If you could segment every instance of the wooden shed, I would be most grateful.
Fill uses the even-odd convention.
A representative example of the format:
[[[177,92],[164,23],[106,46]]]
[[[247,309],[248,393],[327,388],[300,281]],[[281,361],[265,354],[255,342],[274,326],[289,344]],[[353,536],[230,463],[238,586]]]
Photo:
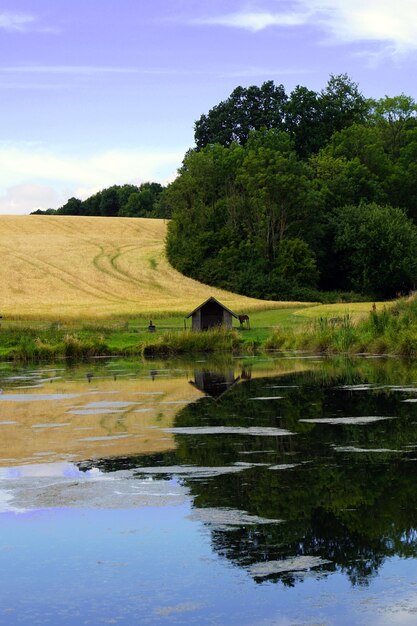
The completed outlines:
[[[185,319],[192,318],[192,330],[205,330],[220,326],[230,329],[232,328],[233,317],[237,319],[239,317],[225,306],[219,302],[216,298],[210,297],[190,313]]]

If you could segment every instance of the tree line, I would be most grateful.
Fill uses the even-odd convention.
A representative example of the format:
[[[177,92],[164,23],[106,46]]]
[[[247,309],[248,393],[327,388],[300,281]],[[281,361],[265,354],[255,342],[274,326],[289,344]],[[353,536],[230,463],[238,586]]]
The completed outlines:
[[[83,201],[74,197],[70,198],[63,206],[57,209],[37,210],[31,214],[47,214],[89,216],[120,217],[141,217],[164,218],[168,217],[167,208],[164,204],[162,193],[165,187],[155,182],[147,182],[137,186],[130,184],[112,186],[96,193]]]
[[[324,299],[323,291],[355,292],[350,296],[390,297],[414,288],[417,275],[417,106],[413,98],[403,95],[373,100],[365,97],[347,75],[331,76],[326,87],[317,93],[299,85],[288,96],[283,86],[268,81],[260,87],[236,88],[228,98],[200,117],[195,126],[195,147],[187,152],[177,177],[163,193],[167,214],[173,216],[168,228],[167,251],[170,262],[183,273],[204,282],[252,296],[277,299]]]

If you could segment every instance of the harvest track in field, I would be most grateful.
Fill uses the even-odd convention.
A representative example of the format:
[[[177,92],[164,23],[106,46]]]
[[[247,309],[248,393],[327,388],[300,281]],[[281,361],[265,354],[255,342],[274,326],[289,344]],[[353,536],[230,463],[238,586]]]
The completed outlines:
[[[190,311],[211,295],[236,312],[246,312],[291,306],[295,303],[266,302],[241,296],[205,285],[182,275],[171,267],[165,258],[164,245],[166,233],[166,221],[157,219],[56,216],[0,216],[0,314],[10,317],[34,317],[53,318],[62,317],[91,319],[116,315],[133,315],[172,314]]]

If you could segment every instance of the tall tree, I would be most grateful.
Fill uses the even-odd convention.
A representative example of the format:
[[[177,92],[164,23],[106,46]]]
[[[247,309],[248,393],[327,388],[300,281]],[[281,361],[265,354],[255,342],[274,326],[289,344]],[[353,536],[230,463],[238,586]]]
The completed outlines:
[[[102,216],[106,216],[112,217],[117,216],[120,208],[120,203],[119,196],[116,189],[113,187],[109,187],[111,188],[106,189],[101,193],[100,208],[100,212]]]
[[[257,207],[258,217],[260,224],[259,235],[264,238],[264,248],[266,256],[271,262],[276,259],[280,242],[289,236],[297,236],[308,213],[309,189],[308,167],[297,158],[288,135],[272,130],[253,134],[247,144],[245,152],[245,158],[238,176],[238,180],[244,187],[249,196]]]
[[[295,149],[300,157],[304,158],[318,151],[325,143],[327,139],[327,135],[323,127],[322,118],[322,108],[319,94],[303,86],[297,86],[291,93],[286,104],[285,111],[285,118],[286,128],[294,140]]]
[[[287,98],[283,85],[275,85],[273,81],[266,81],[261,87],[251,86],[247,88],[237,87],[226,100],[213,107],[207,114],[203,114],[195,124],[195,140],[198,150],[209,144],[218,143],[228,147],[232,142],[246,143],[251,130],[268,129],[272,128],[283,129],[284,125],[285,105]]]
[[[57,212],[58,214],[67,215],[83,215],[82,208],[82,202],[79,198],[71,197]]]
[[[407,131],[413,130],[417,128],[417,103],[412,97],[401,94],[402,95],[391,97],[387,96],[377,101],[372,101],[372,107],[371,116],[376,123],[381,132],[385,146],[388,152],[395,157],[399,156],[401,148],[406,144],[406,139]]]
[[[347,74],[342,74],[338,75],[331,75],[325,89],[320,92],[320,105],[322,113],[322,123],[328,140],[334,132],[339,131],[355,123],[361,123],[365,121],[369,113],[370,103],[359,90],[358,84],[351,80]]]

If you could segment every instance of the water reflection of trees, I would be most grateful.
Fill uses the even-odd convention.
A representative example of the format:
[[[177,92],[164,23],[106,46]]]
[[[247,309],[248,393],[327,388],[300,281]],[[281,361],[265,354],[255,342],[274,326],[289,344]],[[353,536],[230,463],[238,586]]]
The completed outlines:
[[[205,482],[187,480],[196,507],[230,507],[268,518],[286,520],[281,524],[212,530],[212,542],[216,551],[239,565],[246,566],[259,561],[279,560],[292,556],[319,556],[333,563],[320,568],[326,572],[336,567],[345,572],[353,584],[365,584],[377,571],[386,558],[394,555],[408,557],[417,555],[417,512],[414,505],[417,497],[417,466],[412,449],[404,447],[417,443],[417,428],[414,406],[400,401],[405,398],[400,392],[387,388],[364,392],[341,390],[345,378],[332,379],[330,384],[310,373],[271,379],[252,380],[231,388],[217,403],[198,402],[183,409],[176,418],[176,426],[226,425],[243,426],[279,426],[294,432],[295,436],[274,438],[269,437],[177,435],[177,462],[202,466],[221,465],[244,461],[269,464],[262,467],[250,467],[243,473],[220,476]],[[394,416],[399,418],[360,426],[352,425],[335,426],[299,422],[299,419],[316,419],[337,416]],[[396,450],[401,452],[340,452],[337,447]],[[297,574],[272,575],[286,584],[292,584],[301,576]],[[284,395],[283,400],[254,402],[252,397]],[[286,469],[271,470],[270,465],[294,465]],[[300,385],[295,387],[273,389],[274,385]],[[356,376],[355,382],[364,382]]]
[[[367,362],[364,371],[349,369],[348,378],[328,370],[270,378],[247,380],[231,387],[215,401],[205,398],[181,410],[176,417],[175,427],[224,426],[257,427],[281,427],[295,433],[291,436],[273,437],[238,435],[176,435],[177,450],[172,453],[102,461],[102,468],[108,471],[125,467],[136,468],[140,476],[140,466],[176,465],[221,466],[247,462],[248,466],[244,471],[198,480],[192,477],[182,478],[193,496],[196,508],[233,508],[268,519],[282,519],[283,523],[244,525],[232,528],[211,527],[212,546],[217,553],[244,568],[261,561],[281,560],[297,556],[317,556],[332,562],[318,568],[323,575],[336,569],[345,573],[353,584],[367,584],[377,573],[385,559],[392,556],[417,557],[417,459],[413,445],[417,443],[416,405],[402,402],[407,396],[386,386],[367,391],[351,391],[339,388],[344,384],[370,382],[399,384],[398,369],[392,368],[384,380],[382,364],[373,365]],[[398,418],[360,426],[348,424],[341,426],[300,422],[299,419],[317,419],[338,416],[388,416]],[[272,574],[269,578],[291,586],[304,579],[301,573]],[[399,452],[351,452],[337,450],[344,447],[366,450],[385,449]],[[283,395],[281,400],[254,401],[253,397]]]

